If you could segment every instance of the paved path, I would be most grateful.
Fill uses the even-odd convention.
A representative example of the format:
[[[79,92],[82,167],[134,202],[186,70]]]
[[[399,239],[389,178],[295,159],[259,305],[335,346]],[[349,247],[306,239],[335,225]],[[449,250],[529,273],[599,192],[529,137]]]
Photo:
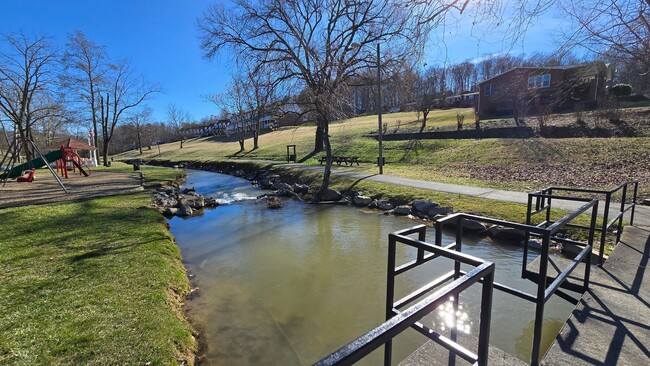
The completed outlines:
[[[626,227],[619,243],[602,267],[593,266],[590,278],[590,288],[583,295],[575,310],[562,329],[555,342],[544,358],[542,365],[575,366],[579,365],[620,366],[650,365],[650,271],[648,264],[650,257],[650,228]]]
[[[371,174],[359,172],[351,170],[333,169],[332,174],[349,178],[417,188],[449,193],[458,194],[523,204],[527,204],[527,193],[523,192],[510,191],[453,184],[417,180],[386,175]],[[641,225],[650,226],[650,207],[642,206],[637,206],[634,221],[635,225]],[[560,201],[556,200],[552,203],[554,207],[569,210],[575,210],[580,207],[584,203],[568,201]],[[308,171],[321,172],[325,168],[322,166],[308,166],[300,164],[279,164],[284,166],[288,166]],[[604,211],[604,201],[599,202],[599,212],[601,216]],[[610,209],[610,220],[618,212],[613,209]],[[625,219],[629,221],[629,214],[626,214]]]

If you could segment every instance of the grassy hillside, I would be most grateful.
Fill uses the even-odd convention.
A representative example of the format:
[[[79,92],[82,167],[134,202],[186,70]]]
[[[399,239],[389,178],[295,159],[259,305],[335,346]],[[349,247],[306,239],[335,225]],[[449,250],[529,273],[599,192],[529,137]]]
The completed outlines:
[[[516,190],[528,191],[550,185],[579,186],[597,188],[607,188],[626,180],[638,180],[642,182],[640,190],[642,196],[650,195],[648,184],[650,180],[650,137],[634,138],[577,138],[555,139],[533,138],[529,139],[435,140],[396,141],[384,143],[384,155],[388,164],[385,168],[385,174],[427,180]],[[321,154],[309,158],[313,148],[315,126],[288,127],[260,136],[260,149],[252,150],[252,139],[246,140],[246,150],[240,153],[238,142],[221,142],[214,138],[204,138],[189,140],[181,150],[178,143],[161,145],[161,155],[155,147],[141,155],[136,150],[121,154],[118,158],[164,159],[174,161],[190,160],[205,161],[234,159],[285,160],[287,144],[296,144],[298,160],[306,164],[318,164],[317,159]],[[377,141],[363,136],[376,131],[377,127],[377,116],[365,116],[332,123],[330,131],[334,155],[358,156],[364,163],[361,167],[345,168],[371,172],[376,172]],[[386,114],[384,119],[388,133],[417,129],[420,125],[414,112]],[[471,117],[472,109],[451,109],[431,112],[428,121],[428,129],[455,126],[458,112]]]

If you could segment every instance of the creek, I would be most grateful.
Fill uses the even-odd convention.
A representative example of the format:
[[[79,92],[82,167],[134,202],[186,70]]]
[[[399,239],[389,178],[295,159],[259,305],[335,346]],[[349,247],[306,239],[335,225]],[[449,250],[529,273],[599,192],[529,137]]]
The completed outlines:
[[[185,186],[195,188],[198,193],[217,198],[222,205],[199,216],[183,219],[176,217],[168,220],[182,253],[184,264],[196,277],[200,295],[188,302],[188,316],[199,324],[207,345],[205,365],[307,365],[315,362],[384,321],[388,233],[419,224],[409,218],[384,215],[381,211],[334,205],[314,205],[283,198],[284,208],[270,211],[263,202],[257,203],[255,197],[264,193],[243,179],[217,173],[189,170]],[[529,360],[535,305],[495,290],[492,308],[491,344],[524,360]],[[497,263],[495,281],[534,293],[536,284],[520,278],[522,248],[484,238],[467,237],[463,242],[463,252]],[[398,277],[396,283],[396,298],[403,296],[453,268],[445,259],[434,261]],[[548,347],[573,309],[572,305],[558,298],[551,298],[545,310],[543,351]],[[460,297],[461,308],[459,331],[477,334],[480,285],[475,285]],[[426,338],[408,329],[394,340],[394,360],[403,359],[425,342]],[[449,330],[450,306],[443,306],[423,319],[424,324],[444,332]],[[415,251],[398,245],[397,262],[402,263],[415,258]],[[380,364],[384,353],[380,348],[359,364]],[[433,241],[435,229],[429,228],[427,238]],[[451,243],[453,239],[443,233],[443,243]]]

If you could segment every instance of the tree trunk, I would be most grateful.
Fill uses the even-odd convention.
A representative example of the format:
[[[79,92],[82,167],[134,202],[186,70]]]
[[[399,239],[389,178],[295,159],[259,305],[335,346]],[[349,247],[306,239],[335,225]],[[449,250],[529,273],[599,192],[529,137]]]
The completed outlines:
[[[253,150],[255,150],[259,148],[258,143],[260,131],[260,125],[259,120],[256,124],[256,125],[253,138],[253,144],[254,142]]]
[[[322,183],[318,193],[318,198],[320,199],[327,188],[329,187],[330,181],[332,162],[332,158],[331,145],[328,133],[328,121],[324,120],[318,123],[319,127],[322,132],[321,138],[324,145],[326,156],[326,163],[323,175]]]
[[[140,131],[137,131],[137,134],[138,146],[140,154],[142,154],[143,153],[142,148],[141,135]]]
[[[324,137],[323,135],[324,131],[324,127],[320,125],[322,124],[318,122],[315,137],[315,141],[314,152],[319,152],[323,151],[324,145]]]
[[[242,124],[242,127],[238,141],[240,146],[240,151],[244,151],[245,147],[245,128]]]
[[[22,145],[22,150],[24,153],[28,162],[32,160],[31,146],[29,146],[29,144],[27,140],[29,137],[26,130],[20,129],[19,127],[19,135],[21,139]],[[16,156],[17,162],[20,162],[19,157],[20,156]]]
[[[109,141],[106,139],[104,139],[103,142],[103,149],[102,154],[103,162],[103,166],[108,167],[108,155]]]
[[[420,132],[423,132],[426,127],[427,117],[429,113],[429,110],[424,110],[422,111],[423,115],[423,119],[421,127]]]

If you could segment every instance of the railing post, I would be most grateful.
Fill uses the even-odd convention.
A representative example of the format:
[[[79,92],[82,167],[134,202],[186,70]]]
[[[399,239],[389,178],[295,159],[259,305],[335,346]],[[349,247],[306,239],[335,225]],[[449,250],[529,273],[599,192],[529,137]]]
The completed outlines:
[[[593,244],[595,236],[595,231],[597,223],[598,205],[598,200],[592,208],[592,214],[590,224],[590,228],[588,241],[588,245],[593,249]],[[588,253],[585,270],[584,281],[583,286],[585,292],[589,288],[589,284],[591,263],[591,256],[592,258],[591,251],[592,249],[590,249],[590,253]]]
[[[459,309],[459,302],[460,292],[454,295],[452,303],[453,303],[453,309],[452,320],[453,324],[450,330],[450,337],[451,341],[456,343],[457,341],[458,330],[457,324],[458,320],[456,315]],[[452,352],[449,352],[448,361],[448,366],[455,366],[456,362],[456,354]]]
[[[388,252],[387,275],[387,283],[386,306],[386,321],[393,317],[394,287],[396,255],[396,239],[393,234],[389,234],[389,247]],[[392,356],[392,340],[387,342],[386,341],[384,352],[384,366],[391,366]]]
[[[492,271],[484,278],[482,287],[481,300],[481,308],[479,330],[478,355],[478,366],[488,366],[489,348],[489,340],[491,321],[491,312],[493,291],[494,275],[494,264],[492,264]]]
[[[521,277],[523,278],[525,277],[527,262],[529,242],[530,240],[530,233],[527,229],[525,233],[524,244],[524,250],[522,260],[522,264]],[[532,217],[531,210],[532,202],[533,198],[530,193],[528,196],[528,207],[526,217],[526,225],[530,225]],[[539,202],[540,196],[536,197],[537,202]],[[538,210],[539,208],[535,209]]]
[[[531,366],[538,366],[539,362],[543,325],[543,321],[545,301],[544,302],[547,278],[548,260],[548,255],[550,243],[550,232],[546,231],[543,235],[542,251],[539,268],[539,274],[536,301],[536,307],[534,323],[534,329],[531,359]]]
[[[625,204],[627,196],[627,190],[628,184],[626,183],[623,187],[622,200],[621,198],[620,216],[618,221],[617,230],[616,242],[617,244],[620,240],[620,236],[621,238],[623,220],[625,208]]]
[[[605,242],[608,229],[608,222],[609,210],[611,198],[611,191],[606,193],[606,199],[604,209],[603,218],[603,222],[601,236],[599,254],[599,265],[602,265],[603,261],[604,252],[605,246]]]
[[[546,223],[545,227],[548,227],[551,219],[551,200],[550,196],[552,195],[552,190],[550,187],[547,192],[548,196],[547,198],[548,202],[546,208],[547,206],[545,221],[546,219]]]
[[[442,225],[440,222],[436,222],[435,235],[435,242],[434,244],[438,246],[442,246]]]
[[[634,189],[632,205],[633,205],[631,212],[630,225],[634,225],[634,217],[636,205],[637,197],[638,186],[639,182],[637,181],[635,182],[634,183]]]
[[[462,252],[462,245],[463,227],[463,223],[465,219],[461,216],[457,221],[456,232],[456,243],[455,250],[458,252]],[[457,279],[461,277],[460,271],[461,269],[460,263],[457,259],[454,263],[454,279]]]
[[[424,225],[418,232],[418,240],[422,241],[423,243],[426,239],[426,228]],[[417,261],[421,263],[424,259],[425,252],[423,248],[418,248],[417,253]]]

